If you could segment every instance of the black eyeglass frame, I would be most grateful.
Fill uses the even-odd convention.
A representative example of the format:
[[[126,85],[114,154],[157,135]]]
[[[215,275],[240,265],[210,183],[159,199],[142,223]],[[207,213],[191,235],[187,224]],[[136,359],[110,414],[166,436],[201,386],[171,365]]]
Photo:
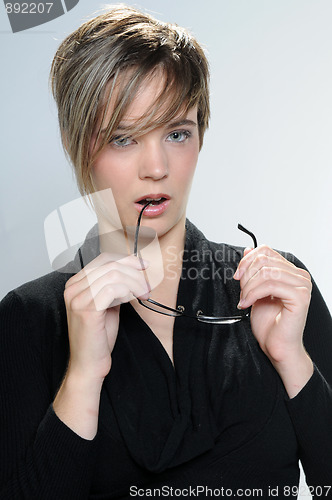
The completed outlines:
[[[249,317],[249,312],[233,316],[225,316],[221,317],[209,316],[204,315],[201,310],[197,311],[196,316],[185,313],[185,307],[179,304],[176,309],[170,307],[162,304],[150,298],[143,301],[137,297],[138,303],[146,308],[151,310],[156,313],[168,316],[175,317],[183,316],[195,319],[203,323],[216,324],[232,324],[243,320]],[[134,255],[140,257],[138,254],[138,239],[141,220],[144,210],[153,202],[150,201],[144,205],[138,217],[135,234],[134,245]],[[237,228],[251,237],[255,248],[257,247],[257,240],[254,234],[239,223]],[[160,311],[148,305],[147,302],[151,304],[160,307],[166,311]]]

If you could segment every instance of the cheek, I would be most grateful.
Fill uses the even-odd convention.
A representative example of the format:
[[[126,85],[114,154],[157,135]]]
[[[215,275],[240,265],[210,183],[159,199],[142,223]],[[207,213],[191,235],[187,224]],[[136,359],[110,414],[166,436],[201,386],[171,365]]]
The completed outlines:
[[[198,156],[199,152],[198,147],[193,147],[189,150],[178,155],[177,160],[178,164],[178,168],[177,170],[179,179],[190,181],[195,173],[197,161],[198,161]]]
[[[107,166],[106,156],[104,152],[103,152],[99,154],[97,158],[94,162],[92,166],[92,176],[95,181],[101,181],[105,175],[107,171],[106,164]]]
[[[103,164],[99,162],[97,162],[93,165],[92,170],[92,178],[96,188],[99,190],[110,186],[111,175],[110,177],[109,172],[106,168],[103,168]]]
[[[116,191],[116,186],[126,183],[126,170],[121,163],[114,158],[114,155],[108,154],[110,153],[106,151],[101,154],[95,162],[92,169],[92,176],[94,180],[96,187],[100,189],[107,187],[113,187]]]

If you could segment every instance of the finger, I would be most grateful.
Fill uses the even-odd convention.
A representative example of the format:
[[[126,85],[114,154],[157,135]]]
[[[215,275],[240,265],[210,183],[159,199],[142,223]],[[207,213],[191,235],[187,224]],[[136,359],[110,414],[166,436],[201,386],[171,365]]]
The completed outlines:
[[[135,298],[135,296],[127,285],[122,283],[117,283],[110,288],[108,284],[100,290],[94,298],[94,306],[97,311],[103,311],[110,308],[114,307],[123,303],[127,303]]]
[[[113,262],[104,265],[100,268],[98,268],[91,272],[86,276],[86,279],[82,279],[78,286],[82,283],[82,285],[91,286],[100,279],[105,279],[112,283],[121,282],[126,279],[126,277],[130,278],[139,282],[145,280],[145,276],[142,270],[138,270],[127,265],[119,262]]]
[[[274,279],[278,279],[279,273],[282,271],[286,271],[297,276],[300,276],[305,278],[311,280],[310,275],[307,271],[297,267],[286,259],[281,259],[278,257],[272,257],[265,254],[259,254],[251,263],[247,269],[245,270],[240,279],[241,288],[243,289],[248,281],[252,279],[257,272],[263,271],[263,274],[268,278],[273,274]]]
[[[147,261],[140,259],[134,255],[124,256],[117,254],[105,253],[101,253],[98,257],[94,259],[75,275],[68,280],[65,287],[71,286],[76,283],[83,279],[91,273],[92,273],[97,269],[112,263],[119,263],[133,268],[139,270],[145,269],[150,265]]]
[[[303,281],[295,285],[289,282],[270,280],[265,280],[255,286],[247,290],[243,293],[238,306],[239,308],[244,309],[250,307],[258,300],[272,296],[282,301],[284,306],[287,308],[291,306],[309,306],[311,295],[311,287]]]
[[[112,271],[119,271],[134,277],[138,277],[142,270],[140,263],[137,262],[137,258],[133,256],[129,256],[129,257],[120,261],[104,260],[97,262],[95,266],[91,266],[87,271],[85,268],[67,282],[66,287],[67,288],[75,286],[76,292],[77,293],[88,287],[96,280],[100,277]],[[99,262],[105,262],[102,264]]]
[[[255,259],[260,255],[264,255],[273,257],[277,258],[281,258],[280,254],[269,247],[265,245],[261,245],[250,252],[247,252],[245,256],[240,260],[236,274],[236,279],[240,280],[245,272]]]
[[[66,302],[72,310],[96,310],[96,298],[98,295],[100,303],[106,303],[109,308],[111,303],[111,302],[120,297],[131,294],[130,300],[136,297],[146,299],[149,297],[149,287],[142,273],[134,278],[121,272],[113,269],[111,272],[104,274],[90,284]],[[68,289],[64,291],[67,295],[71,291]],[[105,293],[105,299],[101,298],[102,293]],[[97,310],[101,310],[99,305]],[[118,297],[117,293],[121,294]]]
[[[234,274],[233,277],[235,280],[239,280],[240,278],[240,273],[239,264],[237,268],[237,269]],[[248,247],[246,247],[243,252],[243,257],[245,257],[251,250],[252,252],[252,248]],[[243,259],[241,259],[240,264],[242,260]]]
[[[240,280],[248,268],[253,262],[253,261],[259,257],[263,260],[264,256],[274,258],[282,262],[288,263],[290,265],[295,266],[281,255],[281,254],[274,250],[270,247],[266,245],[262,245],[247,253],[241,260],[239,264],[236,272],[234,278]]]
[[[243,256],[245,256],[250,252],[254,249],[253,248],[247,247],[244,249]]]
[[[133,294],[133,298],[136,297],[140,298],[143,296],[147,298],[146,296],[150,291],[146,280],[143,273],[136,271],[136,275],[132,276],[129,274],[125,274],[120,271],[113,271],[102,276],[91,284],[90,288],[94,298],[104,287],[108,286],[112,287],[112,286],[116,287],[120,285],[127,287],[128,291]],[[115,293],[115,299],[117,296]]]
[[[249,291],[265,282],[269,282],[271,286],[278,283],[284,283],[296,287],[306,286],[311,289],[311,280],[306,277],[296,273],[292,272],[287,268],[275,267],[269,267],[265,266],[253,274],[251,278],[244,284],[241,291],[241,294],[244,298],[249,292]]]
[[[73,299],[71,305],[71,309],[76,312],[81,311],[88,312],[89,314],[98,311],[104,311],[110,307],[114,303],[116,296],[123,298],[130,297],[130,292],[127,286],[121,283],[119,284],[110,286],[106,285],[100,289],[98,293],[94,297],[91,289],[84,290],[84,291]]]

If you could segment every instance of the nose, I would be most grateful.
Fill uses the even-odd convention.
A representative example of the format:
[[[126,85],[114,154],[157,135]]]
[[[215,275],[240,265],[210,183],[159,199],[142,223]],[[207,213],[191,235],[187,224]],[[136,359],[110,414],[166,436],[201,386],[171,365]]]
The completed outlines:
[[[139,177],[142,179],[146,178],[150,178],[154,180],[160,180],[168,176],[168,161],[167,154],[163,147],[163,144],[158,141],[152,140],[145,143],[141,153],[139,169]]]

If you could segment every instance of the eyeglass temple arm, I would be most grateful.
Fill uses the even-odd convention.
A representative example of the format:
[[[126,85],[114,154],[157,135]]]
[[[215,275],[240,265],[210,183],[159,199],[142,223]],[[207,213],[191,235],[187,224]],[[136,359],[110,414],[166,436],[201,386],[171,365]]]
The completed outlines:
[[[238,229],[244,232],[250,236],[251,236],[252,239],[254,244],[254,248],[257,248],[257,240],[254,234],[239,223],[238,224]]]
[[[134,247],[134,255],[137,256],[138,239],[138,235],[140,226],[141,219],[144,211],[147,207],[149,205],[153,202],[151,201],[150,201],[144,205],[139,215],[137,222],[135,234]]]

